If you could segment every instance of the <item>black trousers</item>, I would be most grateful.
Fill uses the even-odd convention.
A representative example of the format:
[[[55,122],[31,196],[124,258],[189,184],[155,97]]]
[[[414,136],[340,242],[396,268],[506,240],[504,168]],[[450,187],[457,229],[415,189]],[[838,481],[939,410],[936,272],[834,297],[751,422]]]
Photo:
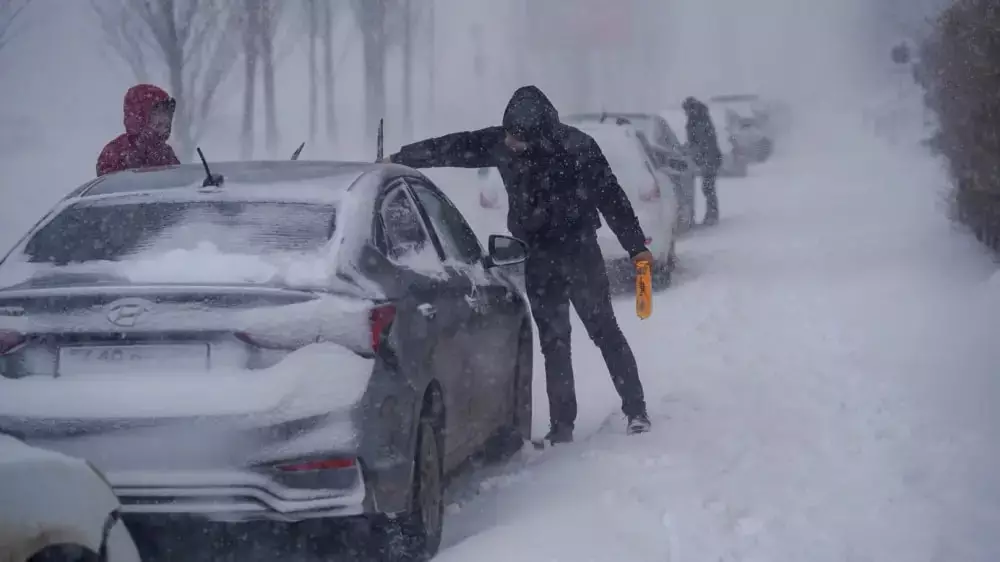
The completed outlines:
[[[718,173],[718,168],[709,168],[704,170],[702,177],[702,189],[706,202],[706,216],[718,218],[719,214],[719,203],[716,188],[716,180]]]
[[[571,349],[570,304],[576,310],[590,338],[600,349],[615,387],[622,400],[622,411],[628,416],[646,414],[644,395],[634,355],[619,326],[612,306],[609,281],[600,248],[594,232],[574,236],[558,247],[533,248],[525,265],[525,284],[533,316],[537,326],[544,361],[551,422],[553,426],[573,428],[578,414]]]

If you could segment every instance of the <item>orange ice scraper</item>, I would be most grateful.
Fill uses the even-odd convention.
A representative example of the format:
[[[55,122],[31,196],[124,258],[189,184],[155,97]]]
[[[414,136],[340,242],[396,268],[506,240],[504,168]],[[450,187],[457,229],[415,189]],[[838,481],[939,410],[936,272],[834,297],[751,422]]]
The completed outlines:
[[[635,263],[636,269],[636,310],[637,316],[641,319],[646,319],[650,317],[652,313],[652,289],[651,266],[648,261],[640,261]]]

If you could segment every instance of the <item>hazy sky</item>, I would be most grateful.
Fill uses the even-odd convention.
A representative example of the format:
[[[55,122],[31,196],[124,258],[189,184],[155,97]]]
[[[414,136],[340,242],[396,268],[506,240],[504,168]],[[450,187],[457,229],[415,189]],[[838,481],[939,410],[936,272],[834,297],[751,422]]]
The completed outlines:
[[[632,11],[627,20],[638,23],[612,50],[596,51],[585,82],[580,79],[569,52],[540,51],[540,43],[526,41],[525,0],[436,0],[433,87],[429,84],[432,63],[425,55],[417,70],[417,133],[429,134],[496,123],[511,91],[527,80],[541,85],[564,111],[582,103],[653,110],[670,105],[686,95],[746,90],[777,94],[810,104],[859,96],[865,79],[889,57],[882,44],[902,22],[919,21],[918,13],[939,0],[905,0],[916,9],[904,9],[900,0],[607,0]],[[98,25],[85,0],[35,0],[18,25],[17,36],[0,55],[0,157],[6,164],[0,187],[6,201],[24,201],[30,213],[9,213],[10,203],[2,216],[7,227],[20,227],[60,195],[92,176],[95,158],[104,143],[121,131],[121,96],[133,80],[125,66],[104,46]],[[352,20],[344,18],[335,44],[343,63],[337,70],[338,109],[343,126],[337,143],[307,148],[305,156],[327,158],[367,158],[372,149],[363,144],[360,49]],[[305,67],[302,45],[287,39],[278,77],[279,115],[283,146],[289,154],[307,134]],[[234,71],[214,114],[212,133],[201,142],[208,153],[218,159],[236,158],[240,107],[240,76]],[[389,143],[398,142],[401,73],[397,56],[389,64]],[[587,44],[568,22],[549,22],[547,31]],[[291,27],[287,37],[302,36],[300,28]],[[476,80],[477,56],[482,77]]]

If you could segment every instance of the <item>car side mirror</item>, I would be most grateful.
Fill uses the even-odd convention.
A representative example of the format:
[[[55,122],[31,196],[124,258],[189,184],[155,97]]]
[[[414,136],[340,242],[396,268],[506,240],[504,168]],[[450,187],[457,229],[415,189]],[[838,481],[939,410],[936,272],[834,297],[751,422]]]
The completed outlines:
[[[486,267],[498,267],[514,265],[522,263],[527,259],[528,251],[526,244],[517,238],[503,235],[494,235],[489,236],[488,245],[488,255],[486,259]]]

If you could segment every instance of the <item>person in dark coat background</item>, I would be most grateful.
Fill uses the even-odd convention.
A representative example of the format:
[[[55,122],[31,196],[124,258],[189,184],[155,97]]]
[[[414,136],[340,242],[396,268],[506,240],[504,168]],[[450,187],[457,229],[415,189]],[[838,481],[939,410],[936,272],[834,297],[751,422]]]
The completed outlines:
[[[635,357],[618,324],[611,302],[610,284],[597,236],[601,215],[634,261],[652,261],[640,224],[629,201],[597,143],[587,134],[560,122],[556,109],[538,87],[524,86],[514,93],[504,113],[502,125],[474,131],[455,133],[407,145],[386,160],[415,168],[448,167],[471,168],[497,167],[506,189],[509,203],[507,222],[510,233],[526,243],[530,252],[525,267],[526,288],[544,356],[551,425],[546,440],[552,444],[572,441],[577,409],[571,351],[570,303],[575,308],[588,334],[601,351],[622,402],[622,410],[628,419],[628,433],[646,432],[651,428]]]
[[[693,97],[688,97],[683,103],[683,108],[687,116],[686,132],[693,159],[702,171],[702,188],[706,201],[706,212],[703,223],[707,225],[717,224],[719,218],[719,203],[716,188],[716,179],[722,164],[722,155],[717,138],[716,132],[708,108],[705,104]]]
[[[177,103],[162,88],[148,84],[139,84],[131,88],[126,92],[124,100],[124,121],[125,133],[117,137],[106,145],[99,156],[96,170],[98,176],[129,169],[137,169],[180,164],[174,150],[167,142],[171,134],[173,115]]]

